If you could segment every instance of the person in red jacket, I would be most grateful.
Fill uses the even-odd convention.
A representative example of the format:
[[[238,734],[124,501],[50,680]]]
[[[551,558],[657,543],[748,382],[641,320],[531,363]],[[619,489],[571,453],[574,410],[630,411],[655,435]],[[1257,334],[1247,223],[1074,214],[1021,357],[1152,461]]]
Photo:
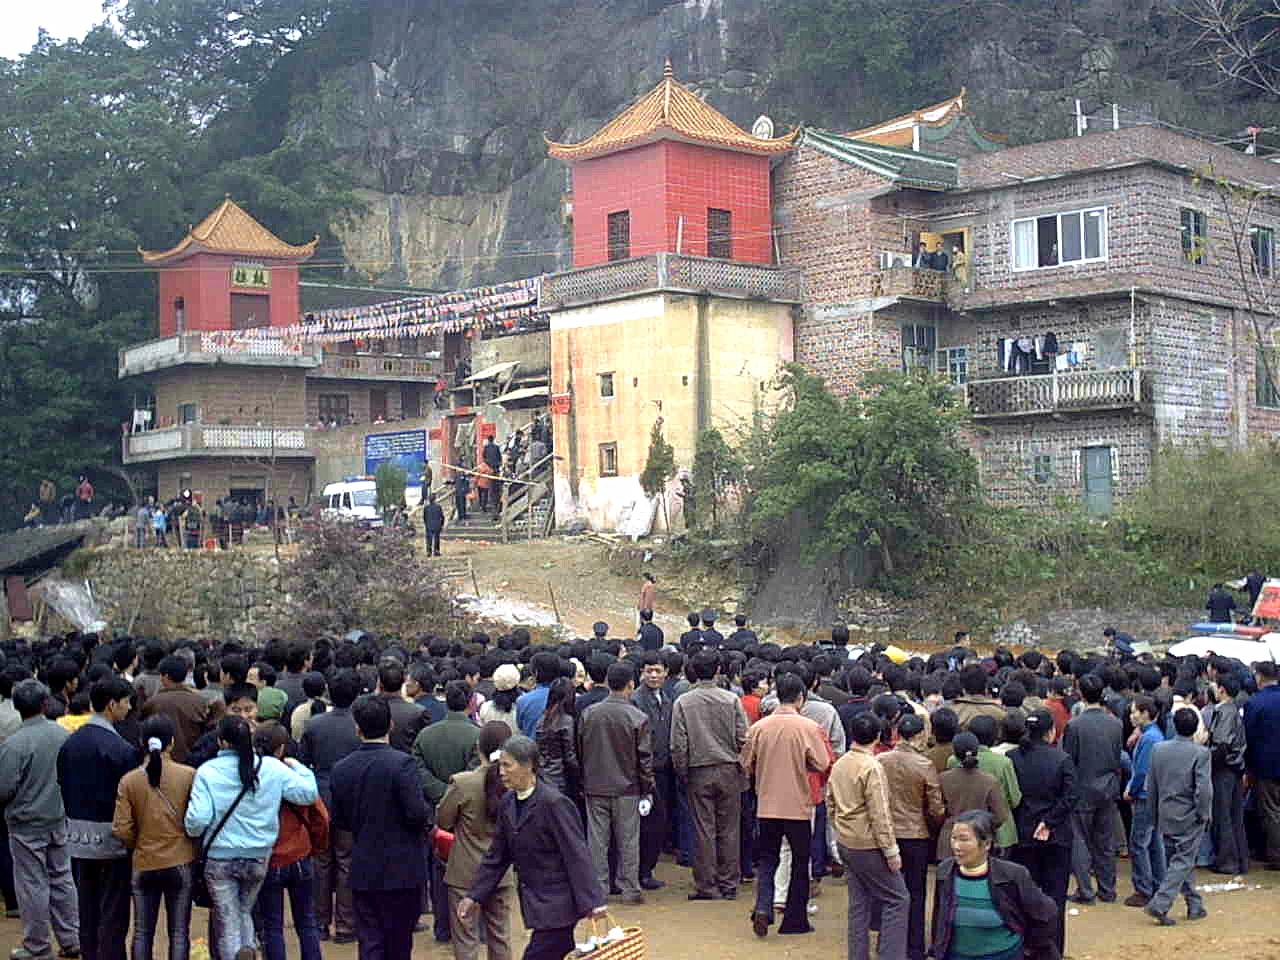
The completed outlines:
[[[284,895],[288,891],[293,922],[298,937],[302,960],[322,960],[319,929],[313,903],[314,873],[312,851],[327,850],[329,841],[329,814],[322,800],[317,798],[311,805],[301,806],[285,802],[281,805],[278,837],[268,863],[268,871],[257,900],[257,908],[261,912],[263,960],[287,960],[284,936]],[[256,753],[283,759],[289,740],[288,733],[280,723],[272,722],[259,726],[253,736]]]

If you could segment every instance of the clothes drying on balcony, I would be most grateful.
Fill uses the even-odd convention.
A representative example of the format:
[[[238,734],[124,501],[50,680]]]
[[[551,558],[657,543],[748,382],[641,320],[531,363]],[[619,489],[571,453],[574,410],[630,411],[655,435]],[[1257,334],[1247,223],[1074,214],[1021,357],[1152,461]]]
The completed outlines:
[[[1055,359],[1059,351],[1058,339],[1055,333],[1051,331],[1043,334],[1023,335],[1018,337],[1000,339],[997,343],[999,368],[1003,371],[1018,375],[1050,372]]]

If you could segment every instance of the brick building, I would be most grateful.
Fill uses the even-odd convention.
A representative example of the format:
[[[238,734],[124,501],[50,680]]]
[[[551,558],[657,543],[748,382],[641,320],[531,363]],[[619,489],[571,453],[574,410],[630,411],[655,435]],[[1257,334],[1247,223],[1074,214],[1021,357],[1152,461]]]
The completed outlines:
[[[962,96],[851,135],[808,129],[773,173],[774,216],[782,262],[802,269],[806,290],[795,328],[795,357],[843,393],[854,389],[870,368],[927,366],[955,382],[974,416],[972,441],[987,495],[995,504],[1042,505],[1066,496],[1102,514],[1148,480],[1154,449],[1163,444],[1202,440],[1240,444],[1280,428],[1280,398],[1254,375],[1259,350],[1247,310],[1233,241],[1242,237],[1245,265],[1270,278],[1280,205],[1231,200],[1234,237],[1219,188],[1203,171],[1249,189],[1275,184],[1280,173],[1272,163],[1152,125],[1102,132],[1011,148],[978,132],[963,111]]]
[[[799,299],[799,273],[773,265],[771,166],[790,151],[799,131],[780,138],[754,136],[741,129],[676,81],[668,62],[661,83],[581,144],[549,143],[549,154],[571,166],[574,270],[543,277],[541,303],[550,314],[552,411],[556,441],[555,510],[561,524],[580,517],[596,527],[646,530],[667,521],[639,486],[653,426],[659,421],[681,467],[691,466],[698,434],[712,426],[733,430],[770,398],[769,383],[793,350],[792,312]],[[680,497],[666,497],[671,517],[678,515]]]
[[[239,336],[266,327],[290,328],[302,319],[299,266],[314,253],[316,241],[296,247],[279,240],[229,198],[171,249],[158,252],[140,251],[143,261],[158,271],[157,339],[120,350],[119,376],[139,378],[135,418],[123,438],[123,463],[150,478],[144,484],[166,501],[186,489],[201,492],[208,502],[228,496],[251,501],[266,495],[305,502],[318,486],[338,478],[326,464],[363,466],[363,435],[415,426],[438,431],[445,416],[433,403],[437,381],[444,375],[441,354],[463,357],[462,332],[431,337],[338,342],[327,346],[301,338]]]

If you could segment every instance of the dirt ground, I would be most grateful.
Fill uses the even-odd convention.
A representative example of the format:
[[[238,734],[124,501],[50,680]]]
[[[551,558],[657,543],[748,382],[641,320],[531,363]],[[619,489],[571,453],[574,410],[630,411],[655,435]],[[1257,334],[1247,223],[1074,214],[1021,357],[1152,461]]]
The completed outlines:
[[[1159,928],[1141,911],[1116,904],[1077,908],[1067,921],[1067,956],[1073,960],[1186,958],[1252,960],[1280,959],[1280,924],[1275,913],[1280,876],[1256,870],[1247,877],[1250,889],[1204,894],[1210,917],[1193,925],[1181,921],[1173,928]],[[817,901],[819,911],[812,919],[816,933],[799,937],[781,937],[771,933],[763,945],[755,939],[747,921],[753,888],[742,886],[737,902],[687,902],[686,895],[692,889],[689,872],[667,861],[657,871],[668,887],[649,895],[644,906],[610,905],[616,920],[625,926],[641,925],[647,938],[647,960],[725,960],[748,955],[763,946],[778,960],[844,957],[846,948],[847,898],[840,881],[827,880]],[[414,956],[438,960],[453,957],[449,947],[437,944],[429,932],[416,935]],[[0,948],[6,953],[20,943],[20,923],[15,920],[0,921]],[[356,946],[325,943],[322,950],[329,960],[356,960]],[[192,922],[193,937],[205,937],[207,928],[204,911],[198,911]],[[521,951],[527,939],[516,912],[514,946]],[[1197,881],[1206,885],[1224,879],[1201,870]],[[163,957],[165,949],[162,921],[154,956]],[[297,956],[297,942],[289,931],[285,937],[290,956]],[[1122,861],[1121,893],[1128,894],[1127,863]],[[1170,915],[1181,918],[1183,908],[1180,904]]]
[[[557,610],[561,620],[575,636],[591,636],[593,622],[602,620],[610,625],[612,637],[634,635],[641,582],[621,577],[609,570],[606,547],[591,541],[556,538],[506,544],[455,542],[445,543],[444,554],[449,557],[470,556],[480,592],[532,609],[554,621]],[[685,617],[690,608],[675,601],[659,579],[655,622],[669,635],[677,636],[687,628]],[[464,590],[472,592],[472,586],[466,583]]]

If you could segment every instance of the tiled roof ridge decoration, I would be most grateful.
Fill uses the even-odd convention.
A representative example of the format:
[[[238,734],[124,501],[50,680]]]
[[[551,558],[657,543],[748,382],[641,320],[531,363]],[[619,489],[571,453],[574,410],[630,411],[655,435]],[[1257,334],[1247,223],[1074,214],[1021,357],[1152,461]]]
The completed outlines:
[[[138,251],[145,263],[159,263],[178,260],[200,252],[230,253],[253,257],[277,259],[304,260],[312,256],[318,243],[318,235],[307,244],[292,245],[282,241],[256,220],[227,195],[219,206],[197,225],[189,228],[187,235],[172,248],[162,251],[148,251],[138,247]]]
[[[671,139],[755,154],[776,155],[790,151],[801,134],[800,126],[780,138],[763,139],[751,135],[675,79],[669,58],[665,63],[661,82],[590,137],[577,144],[558,143],[544,136],[550,156],[567,161],[584,160],[663,139]]]
[[[962,87],[959,93],[945,100],[842,135],[850,138],[882,145],[909,148],[916,142],[915,131],[919,130],[921,140],[928,141],[950,132],[957,124],[964,123],[967,138],[984,152],[999,149],[1005,145],[1005,137],[979,130],[965,109],[966,88]]]
[[[806,127],[800,142],[838,160],[858,166],[893,182],[925,189],[939,190],[951,188],[957,185],[959,163],[956,158],[867,142],[844,135]]]

